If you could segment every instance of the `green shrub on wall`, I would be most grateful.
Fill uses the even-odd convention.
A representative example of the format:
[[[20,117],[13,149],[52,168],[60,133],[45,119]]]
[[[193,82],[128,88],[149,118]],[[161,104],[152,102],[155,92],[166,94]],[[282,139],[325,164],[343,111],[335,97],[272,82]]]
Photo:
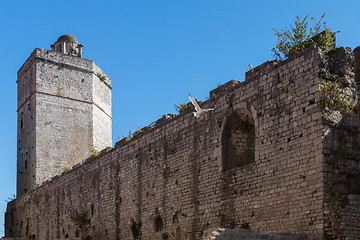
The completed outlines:
[[[328,29],[324,20],[325,14],[317,22],[314,17],[310,17],[313,20],[314,26],[309,28],[308,26],[309,22],[307,21],[308,15],[301,21],[298,15],[295,22],[295,26],[290,25],[290,29],[279,31],[273,28],[275,32],[275,36],[278,38],[276,46],[272,51],[275,57],[282,60],[283,59],[298,53],[311,46],[312,45],[316,45],[325,53],[335,48],[335,33]]]
[[[179,105],[175,104],[174,103],[175,109],[178,113],[180,113],[189,109],[190,109],[191,105],[191,103],[189,103],[185,104],[180,102]]]
[[[327,81],[323,83],[319,82],[319,105],[322,109],[327,110],[336,110],[341,112],[342,113],[349,113],[353,110],[351,107],[351,95],[348,94],[340,89],[339,84],[337,81]]]

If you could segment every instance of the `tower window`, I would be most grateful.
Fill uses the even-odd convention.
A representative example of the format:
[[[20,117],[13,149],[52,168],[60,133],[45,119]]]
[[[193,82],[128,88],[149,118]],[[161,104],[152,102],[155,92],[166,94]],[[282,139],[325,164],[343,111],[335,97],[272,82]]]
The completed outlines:
[[[26,149],[25,154],[25,156],[24,167],[26,171],[28,167],[28,152]]]
[[[20,126],[21,129],[23,129],[23,112],[21,112]]]
[[[240,109],[234,111],[227,119],[223,130],[221,142],[222,144],[222,165],[224,171],[230,169],[238,167],[251,163],[255,161],[255,127],[254,120],[251,114],[248,110],[244,109]]]

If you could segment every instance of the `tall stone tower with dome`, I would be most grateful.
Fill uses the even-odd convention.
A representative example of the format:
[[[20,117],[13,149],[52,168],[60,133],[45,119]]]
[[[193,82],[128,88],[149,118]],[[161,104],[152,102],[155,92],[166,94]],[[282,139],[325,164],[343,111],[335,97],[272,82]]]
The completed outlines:
[[[51,46],[51,50],[35,49],[17,73],[18,92],[17,123],[17,197],[32,190],[38,186],[62,172],[65,168],[69,168],[85,159],[94,151],[98,151],[112,145],[111,83],[110,79],[93,61],[82,58],[82,46],[74,36],[68,35],[63,35]]]

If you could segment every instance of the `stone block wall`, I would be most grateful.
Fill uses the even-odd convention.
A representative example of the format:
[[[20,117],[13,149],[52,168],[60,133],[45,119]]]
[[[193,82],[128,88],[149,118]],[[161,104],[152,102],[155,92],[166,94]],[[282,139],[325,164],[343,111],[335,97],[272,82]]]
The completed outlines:
[[[276,233],[259,233],[247,230],[241,229],[227,229],[222,228],[218,229],[212,229],[204,234],[203,238],[201,239],[208,240],[239,240],[243,239],[250,240],[264,240],[268,239],[275,240],[306,240],[308,239],[306,234]]]
[[[93,66],[94,71],[93,80],[93,86],[92,91],[93,99],[92,114],[94,135],[93,136],[93,145],[95,150],[99,151],[107,147],[112,147],[112,121],[111,98],[111,82],[108,76],[94,63]]]
[[[35,90],[34,86],[30,81],[36,74],[35,68],[32,62],[27,62],[18,73],[18,86],[17,124],[17,140],[18,138],[17,147],[17,183],[18,195],[28,189],[34,189],[36,186],[35,172],[36,174],[36,163],[33,161],[36,157],[35,145],[36,141],[35,137],[36,127],[36,116],[35,111],[36,105]]]
[[[69,168],[75,164],[87,158],[93,150],[99,150],[112,145],[111,134],[111,80],[93,61],[44,49],[35,49],[31,55],[18,72],[18,168],[17,191],[18,196],[31,190],[40,185],[45,181],[61,173],[63,168]]]
[[[353,51],[355,58],[355,79],[356,81],[360,81],[360,46],[356,48]]]
[[[344,220],[344,228],[349,239],[354,239],[359,238],[360,234],[360,226],[359,222],[360,216],[360,195],[351,194],[349,195],[348,196],[348,204],[344,207],[342,215]]]
[[[359,120],[358,116],[359,112],[358,103],[356,98],[358,86],[358,81],[355,80],[354,72],[356,72],[355,57],[349,48],[338,48],[329,53],[329,57],[320,76],[320,80],[337,81],[343,90],[345,94],[352,94],[353,98],[348,98],[349,102],[353,102],[353,111],[341,114],[339,110],[323,111],[323,124],[324,128],[323,139],[323,149],[324,163],[323,167],[324,179],[324,227],[326,239],[341,239],[346,237],[349,239],[356,239],[360,236],[356,233],[359,229],[352,226],[360,226],[360,218],[356,219],[353,217],[360,214],[357,210],[360,206],[358,202],[353,200],[356,196],[360,196],[360,179],[359,128]],[[348,214],[350,209],[354,210],[352,217]]]
[[[318,48],[312,47],[299,54],[282,62],[267,62],[246,73],[246,82],[231,81],[210,92],[210,99],[203,103],[202,107],[216,109],[195,118],[190,109],[169,120],[158,121],[157,125],[128,141],[123,140],[117,143],[113,149],[87,160],[70,171],[54,178],[34,191],[23,195],[9,203],[6,215],[6,237],[27,237],[31,239],[62,239],[79,237],[79,231],[70,217],[76,215],[83,216],[82,234],[96,239],[201,239],[205,231],[212,228],[242,228],[260,232],[281,232],[306,234],[309,239],[326,239],[324,210],[326,190],[324,167],[325,162],[323,136],[324,131],[322,111],[318,105],[318,87],[319,75],[326,61]],[[237,141],[235,136],[246,136],[247,141]],[[357,209],[357,205],[352,203],[350,209]]]

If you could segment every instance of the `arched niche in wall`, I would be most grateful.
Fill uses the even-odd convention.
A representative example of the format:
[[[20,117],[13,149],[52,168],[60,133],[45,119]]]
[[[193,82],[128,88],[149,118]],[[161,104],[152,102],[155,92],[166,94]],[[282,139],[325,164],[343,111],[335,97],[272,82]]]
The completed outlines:
[[[232,112],[227,119],[224,126],[221,138],[222,150],[222,170],[225,171],[234,168],[240,167],[247,164],[251,163],[255,161],[255,126],[254,119],[252,115],[247,109],[241,108]]]

